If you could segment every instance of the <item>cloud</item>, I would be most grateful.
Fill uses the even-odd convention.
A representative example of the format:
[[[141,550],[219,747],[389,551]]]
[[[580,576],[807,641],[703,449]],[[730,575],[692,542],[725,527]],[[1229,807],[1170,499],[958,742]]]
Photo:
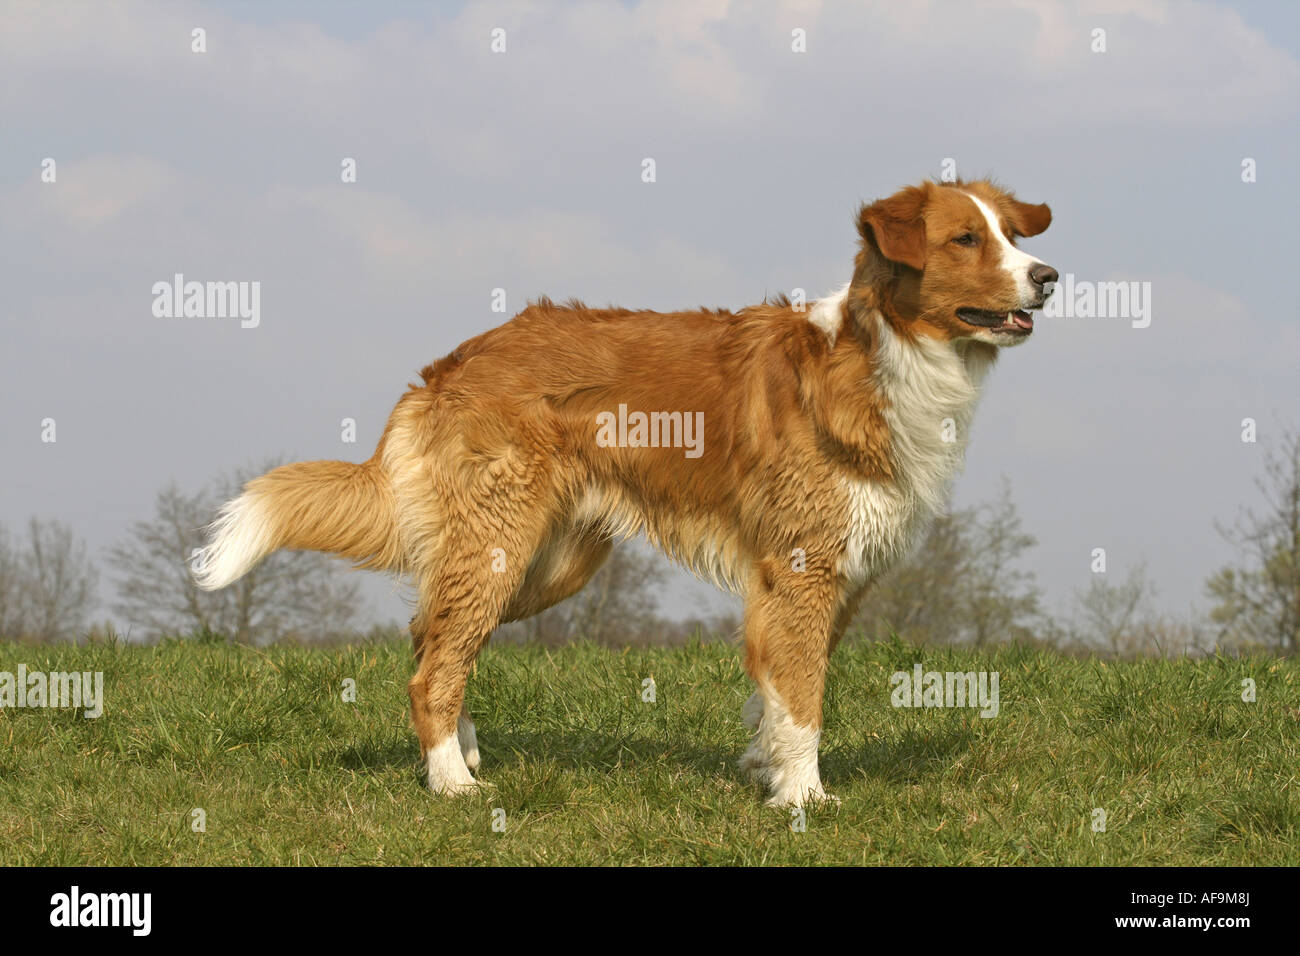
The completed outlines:
[[[37,222],[51,219],[84,234],[113,222],[129,212],[159,201],[177,186],[179,177],[168,165],[146,156],[129,155],[100,155],[55,165],[56,182],[52,184],[30,180],[6,195],[0,192],[0,214]]]
[[[344,413],[376,432],[407,375],[503,317],[488,310],[492,288],[506,287],[511,312],[539,293],[640,307],[738,306],[795,285],[815,294],[846,279],[855,241],[848,214],[860,198],[936,171],[943,156],[987,160],[1029,198],[1051,200],[1059,221],[1036,245],[1057,265],[1153,282],[1154,324],[1138,331],[1123,320],[1063,320],[1001,363],[977,422],[968,490],[1006,469],[1042,530],[1073,546],[1078,526],[1052,522],[1075,499],[1154,541],[1174,540],[1215,482],[1240,478],[1213,457],[1242,415],[1282,407],[1300,335],[1252,275],[1287,245],[1266,211],[1294,206],[1295,186],[1265,171],[1249,196],[1178,179],[1191,143],[1203,163],[1223,148],[1225,179],[1235,180],[1243,140],[1262,157],[1288,149],[1299,85],[1296,60],[1235,8],[1205,3],[1075,3],[1017,0],[964,4],[710,3],[395,5],[370,29],[332,29],[234,5],[113,3],[0,5],[0,119],[10,145],[0,184],[0,253],[8,264],[1,369],[17,410],[0,427],[11,454],[0,519],[95,505],[88,533],[110,538],[171,476],[195,480],[268,452],[341,457],[336,424]],[[201,279],[262,280],[264,324],[252,333],[208,322],[170,323],[150,316],[150,284],[179,271]],[[30,423],[58,406],[61,468],[30,442]],[[1228,209],[1253,226],[1207,252],[1197,238]],[[1121,472],[1148,467],[1173,491],[1153,490]],[[1178,545],[1159,545],[1154,571],[1179,564]],[[58,185],[38,182],[43,157],[58,160]],[[342,157],[358,159],[358,183],[339,182]],[[190,53],[192,27],[208,30],[208,54]],[[640,182],[640,161],[657,158],[659,182]],[[491,53],[490,30],[506,29],[508,53]],[[808,53],[790,51],[793,28],[808,31]],[[1106,29],[1107,53],[1090,52],[1095,27]]]

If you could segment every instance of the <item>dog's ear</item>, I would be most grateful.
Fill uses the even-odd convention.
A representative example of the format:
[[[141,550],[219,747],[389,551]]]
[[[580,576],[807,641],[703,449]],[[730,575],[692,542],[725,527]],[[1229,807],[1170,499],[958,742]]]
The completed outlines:
[[[1032,237],[1045,231],[1052,222],[1052,212],[1046,204],[1027,204],[1011,198],[1007,205],[1007,221],[1016,237]]]
[[[926,187],[911,186],[889,197],[861,207],[858,219],[858,229],[865,243],[874,244],[885,259],[903,264],[918,270],[923,269],[926,261],[926,233],[923,212],[927,196]]]

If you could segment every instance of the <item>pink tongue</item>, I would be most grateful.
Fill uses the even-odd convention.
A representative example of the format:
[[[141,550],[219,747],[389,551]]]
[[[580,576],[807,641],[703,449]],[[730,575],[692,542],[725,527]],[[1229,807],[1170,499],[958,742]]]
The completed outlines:
[[[1012,312],[1012,317],[1015,323],[1023,329],[1032,330],[1033,326],[1033,319],[1027,312],[1021,311]]]

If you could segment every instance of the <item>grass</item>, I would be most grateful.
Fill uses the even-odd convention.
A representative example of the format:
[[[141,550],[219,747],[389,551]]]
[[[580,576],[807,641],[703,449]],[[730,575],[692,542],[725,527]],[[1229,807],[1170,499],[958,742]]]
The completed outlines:
[[[735,766],[748,738],[738,714],[749,691],[737,648],[720,642],[679,648],[614,651],[596,647],[489,646],[468,691],[492,791],[457,799],[434,798],[422,788],[417,746],[406,719],[409,644],[396,641],[349,648],[247,647],[195,642],[57,647],[0,644],[0,671],[103,670],[106,704],[99,720],[69,710],[0,708],[0,865],[585,864],[1295,865],[1300,862],[1300,710],[1296,662],[1262,658],[1122,662],[1073,659],[1013,646],[985,653],[892,643],[843,647],[833,660],[822,754],[822,778],[843,804],[809,809],[804,832],[794,832],[788,811],[769,809]],[[971,711],[891,707],[888,676],[918,661],[928,670],[999,671],[1001,716],[984,720]],[[1242,679],[1256,681],[1257,702],[1241,701]],[[641,701],[642,680],[654,677],[657,701]],[[1106,832],[1093,832],[1094,807],[1106,811]],[[356,703],[341,700],[346,678],[356,681]],[[206,832],[192,829],[195,807],[206,813]],[[504,833],[492,828],[496,808],[506,811]]]

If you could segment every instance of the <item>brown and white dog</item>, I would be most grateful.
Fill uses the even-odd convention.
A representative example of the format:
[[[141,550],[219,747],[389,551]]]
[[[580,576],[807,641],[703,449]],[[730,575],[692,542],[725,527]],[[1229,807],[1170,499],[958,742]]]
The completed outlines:
[[[458,793],[474,787],[480,755],[463,693],[475,657],[498,624],[532,615],[577,592],[599,568],[615,539],[642,531],[671,558],[745,595],[745,667],[757,686],[743,713],[755,736],[741,763],[767,786],[774,806],[825,798],[817,766],[826,665],[868,583],[907,551],[937,509],[962,462],[971,413],[998,349],[1026,341],[1056,271],[1016,248],[1015,239],[1040,234],[1052,220],[1048,206],[1025,204],[988,181],[913,186],[859,209],[860,248],[847,286],[804,310],[785,301],[742,309],[665,314],[537,301],[504,325],[468,341],[429,367],[398,401],[372,458],[360,464],[330,461],[289,464],[255,479],[222,510],[195,565],[203,588],[225,587],[279,547],[325,551],[413,577],[419,598],[411,627],[418,667],[409,687],[412,715],[433,792]]]

